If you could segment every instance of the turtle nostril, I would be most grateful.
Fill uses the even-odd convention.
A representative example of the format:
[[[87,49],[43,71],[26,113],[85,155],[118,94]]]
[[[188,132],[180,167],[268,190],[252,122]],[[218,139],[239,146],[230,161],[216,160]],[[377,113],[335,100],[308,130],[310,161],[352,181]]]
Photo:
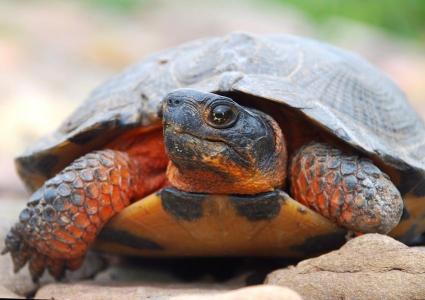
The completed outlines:
[[[168,99],[167,102],[168,105],[171,106],[177,106],[181,104],[183,102],[179,99]]]

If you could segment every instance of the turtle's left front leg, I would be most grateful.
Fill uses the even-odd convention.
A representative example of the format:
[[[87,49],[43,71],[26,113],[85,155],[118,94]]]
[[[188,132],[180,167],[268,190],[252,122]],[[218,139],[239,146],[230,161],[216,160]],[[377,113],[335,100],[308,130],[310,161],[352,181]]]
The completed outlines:
[[[4,253],[10,252],[16,272],[29,261],[29,269],[34,281],[38,280],[46,268],[55,278],[59,279],[63,276],[66,269],[75,270],[81,265],[87,251],[105,224],[129,204],[133,199],[137,199],[156,190],[165,184],[165,176],[164,172],[151,171],[142,164],[137,156],[132,156],[125,152],[105,149],[87,154],[76,160],[54,177],[47,181],[37,192],[33,194],[25,209],[20,213],[19,220],[11,229],[6,238]]]
[[[311,143],[301,148],[292,159],[290,174],[292,196],[298,201],[340,225],[356,232],[367,233],[373,232],[378,233],[389,233],[399,222],[403,209],[403,201],[399,192],[388,176],[377,168],[371,160],[354,155],[347,154],[329,145],[320,143]]]

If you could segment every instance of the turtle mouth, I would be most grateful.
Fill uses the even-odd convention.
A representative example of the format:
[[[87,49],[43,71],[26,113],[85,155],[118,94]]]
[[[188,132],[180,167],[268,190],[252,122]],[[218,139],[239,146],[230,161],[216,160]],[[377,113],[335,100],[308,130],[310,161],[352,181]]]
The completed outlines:
[[[168,123],[164,122],[164,135],[167,154],[171,161],[178,164],[181,161],[192,162],[209,161],[209,160],[219,156],[224,156],[242,166],[249,167],[249,162],[242,151],[226,141],[222,139],[203,136],[199,136],[193,133]]]

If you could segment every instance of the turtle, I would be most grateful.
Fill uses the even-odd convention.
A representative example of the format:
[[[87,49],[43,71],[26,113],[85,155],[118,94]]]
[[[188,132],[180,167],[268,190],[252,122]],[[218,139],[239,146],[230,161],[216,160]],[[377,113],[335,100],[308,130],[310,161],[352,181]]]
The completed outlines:
[[[16,159],[17,171],[32,194],[18,221],[6,236],[4,253],[10,252],[16,272],[28,263],[33,280],[37,281],[46,269],[57,279],[61,279],[65,271],[78,269],[88,249],[120,254],[150,257],[227,256],[273,256],[302,258],[314,256],[339,247],[350,234],[377,233],[388,234],[407,244],[420,242],[425,225],[425,124],[408,103],[405,95],[391,79],[358,55],[314,39],[283,34],[260,35],[238,32],[224,36],[199,39],[152,55],[102,84],[52,134],[36,143]]]

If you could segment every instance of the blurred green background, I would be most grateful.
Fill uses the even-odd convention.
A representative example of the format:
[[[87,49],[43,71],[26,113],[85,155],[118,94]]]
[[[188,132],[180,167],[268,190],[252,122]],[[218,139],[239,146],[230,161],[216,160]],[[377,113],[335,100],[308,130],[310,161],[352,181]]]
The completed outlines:
[[[22,186],[14,171],[13,158],[36,139],[55,129],[66,116],[100,83],[130,64],[153,52],[201,37],[224,34],[237,30],[257,33],[284,32],[317,38],[359,53],[388,74],[406,93],[412,104],[421,115],[425,115],[425,0],[214,0],[73,0],[68,1],[46,0],[0,0],[0,118],[2,122],[0,129],[0,199],[26,198]]]
[[[330,18],[337,16],[358,21],[367,24],[380,27],[385,30],[403,37],[417,39],[421,40],[425,39],[425,1],[421,0],[263,0],[262,3],[273,2],[302,11],[312,19],[319,23],[325,22]],[[96,8],[106,9],[120,13],[130,14],[135,10],[142,8],[142,5],[147,5],[150,0],[87,0],[82,2]]]
[[[284,5],[289,5],[301,10],[314,20],[320,23],[325,21],[332,17],[337,16],[358,21],[367,24],[380,27],[388,32],[407,38],[418,39],[423,41],[425,37],[425,1],[421,0],[274,0]]]

